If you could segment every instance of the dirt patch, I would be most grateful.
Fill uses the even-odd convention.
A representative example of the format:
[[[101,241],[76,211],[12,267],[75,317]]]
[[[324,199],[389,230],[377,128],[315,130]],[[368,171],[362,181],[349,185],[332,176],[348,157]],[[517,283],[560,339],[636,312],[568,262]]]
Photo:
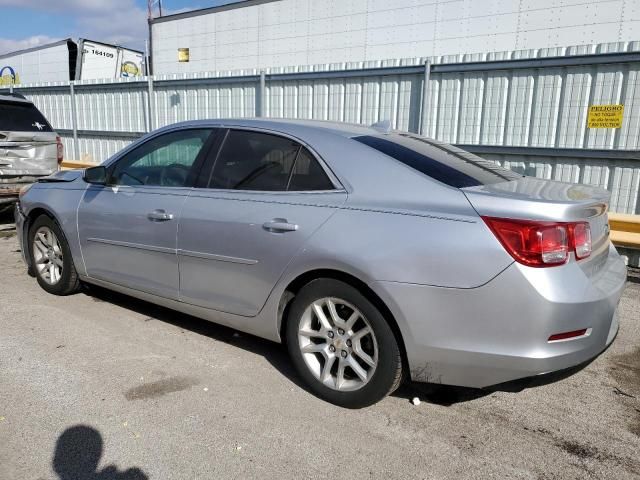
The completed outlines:
[[[192,377],[180,376],[176,376],[153,382],[145,383],[127,390],[124,395],[127,400],[136,400],[161,397],[167,394],[185,390],[198,384],[198,380]]]
[[[581,459],[595,458],[602,456],[595,447],[590,446],[578,443],[574,441],[563,440],[556,443],[557,447],[558,446],[567,452]]]
[[[634,350],[614,357],[613,362],[614,367],[611,368],[612,376],[625,387],[634,394],[640,394],[640,347],[636,347]]]
[[[610,368],[610,372],[613,378],[617,381],[619,385],[614,391],[624,404],[633,409],[630,416],[629,431],[640,437],[640,403],[638,400],[640,397],[640,347],[636,347],[634,350],[614,357]]]
[[[640,471],[640,465],[634,458],[623,457],[602,451],[591,445],[585,444],[571,440],[559,439],[555,441],[555,445],[576,458],[580,460],[580,467],[589,472],[591,471],[587,466],[588,460],[593,460],[601,463],[608,462],[615,464],[622,467],[632,474],[637,475]]]

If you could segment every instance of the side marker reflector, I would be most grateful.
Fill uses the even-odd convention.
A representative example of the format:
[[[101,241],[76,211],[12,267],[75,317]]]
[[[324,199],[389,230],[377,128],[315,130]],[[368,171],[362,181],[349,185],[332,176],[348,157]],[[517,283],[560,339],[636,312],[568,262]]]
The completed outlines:
[[[582,329],[578,330],[572,331],[567,332],[559,333],[551,335],[548,339],[548,342],[571,339],[572,338],[584,336],[587,332],[587,329]]]

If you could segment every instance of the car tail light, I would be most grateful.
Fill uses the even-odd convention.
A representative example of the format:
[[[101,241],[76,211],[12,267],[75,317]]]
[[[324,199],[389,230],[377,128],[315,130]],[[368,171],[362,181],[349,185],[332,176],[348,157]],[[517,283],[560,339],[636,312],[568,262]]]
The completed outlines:
[[[572,233],[575,253],[577,259],[587,258],[591,253],[592,249],[592,244],[590,226],[587,222],[573,224]]]
[[[545,222],[489,217],[482,217],[485,222],[510,255],[518,262],[528,266],[537,267],[545,267],[561,265],[567,262],[570,252],[574,251],[577,259],[587,258],[591,252],[591,241],[589,224],[585,222],[568,223],[564,222]]]
[[[57,135],[56,139],[57,155],[57,162],[59,166],[63,161],[63,145],[61,141],[61,137]]]

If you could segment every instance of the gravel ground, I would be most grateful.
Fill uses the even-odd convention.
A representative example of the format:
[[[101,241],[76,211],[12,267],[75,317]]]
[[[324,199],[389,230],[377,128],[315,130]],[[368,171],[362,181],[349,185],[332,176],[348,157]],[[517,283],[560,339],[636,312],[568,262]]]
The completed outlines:
[[[318,400],[301,387],[281,346],[155,306],[98,289],[63,299],[46,294],[25,271],[11,223],[0,222],[0,448],[0,479],[114,479],[313,478],[525,478],[529,479],[640,478],[640,273],[633,271],[619,309],[620,332],[612,347],[588,366],[569,377],[512,393],[410,384],[373,407],[357,411],[344,410]],[[423,401],[415,407],[409,400],[416,395]]]

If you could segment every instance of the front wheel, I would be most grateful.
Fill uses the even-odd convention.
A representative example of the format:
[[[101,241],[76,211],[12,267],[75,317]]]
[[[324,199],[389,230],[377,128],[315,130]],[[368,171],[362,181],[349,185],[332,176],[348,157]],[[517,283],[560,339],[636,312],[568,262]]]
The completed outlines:
[[[63,233],[55,221],[45,215],[37,218],[29,230],[29,242],[32,267],[39,285],[46,291],[55,295],[67,295],[76,292],[79,288],[80,284],[77,273],[72,260],[70,250]]]
[[[334,404],[349,408],[360,408],[374,404],[392,392],[399,386],[402,376],[402,362],[400,350],[394,334],[386,320],[377,308],[355,288],[343,282],[329,279],[317,279],[303,287],[293,301],[288,318],[286,336],[289,352],[297,371],[316,395]]]

